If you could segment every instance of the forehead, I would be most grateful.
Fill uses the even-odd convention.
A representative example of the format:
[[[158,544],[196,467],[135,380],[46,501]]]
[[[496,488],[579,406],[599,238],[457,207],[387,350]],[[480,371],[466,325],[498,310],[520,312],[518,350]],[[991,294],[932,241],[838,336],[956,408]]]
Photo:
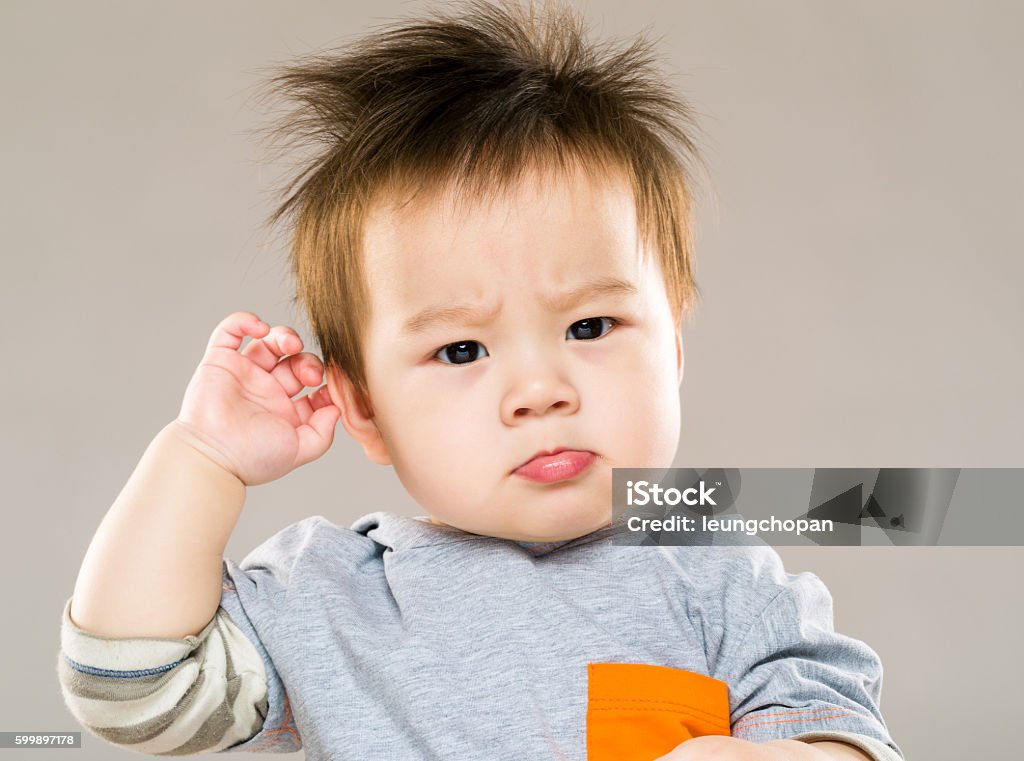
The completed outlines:
[[[531,170],[507,192],[485,200],[454,196],[453,191],[429,192],[403,198],[394,194],[380,198],[366,215],[362,247],[366,275],[376,315],[396,315],[444,301],[500,302],[504,296],[543,291],[555,293],[594,278],[616,278],[638,284],[642,278],[640,251],[633,194],[625,174],[597,174],[576,169],[565,172]]]

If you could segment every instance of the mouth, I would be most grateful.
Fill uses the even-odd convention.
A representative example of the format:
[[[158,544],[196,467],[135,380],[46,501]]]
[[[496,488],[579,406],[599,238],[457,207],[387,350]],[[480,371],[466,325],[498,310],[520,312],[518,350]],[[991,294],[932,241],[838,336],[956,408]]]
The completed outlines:
[[[538,483],[549,483],[568,480],[581,474],[587,470],[597,457],[593,452],[560,447],[552,450],[538,452],[530,459],[514,470],[512,474]]]

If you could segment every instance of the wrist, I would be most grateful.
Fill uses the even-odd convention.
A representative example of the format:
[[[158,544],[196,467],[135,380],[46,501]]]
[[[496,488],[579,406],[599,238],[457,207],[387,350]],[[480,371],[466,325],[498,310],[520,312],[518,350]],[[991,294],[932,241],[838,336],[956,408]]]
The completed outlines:
[[[177,418],[163,428],[158,435],[168,446],[199,463],[222,480],[230,480],[238,483],[243,489],[248,485],[239,474],[239,469],[229,458],[221,453],[206,436],[187,423]]]

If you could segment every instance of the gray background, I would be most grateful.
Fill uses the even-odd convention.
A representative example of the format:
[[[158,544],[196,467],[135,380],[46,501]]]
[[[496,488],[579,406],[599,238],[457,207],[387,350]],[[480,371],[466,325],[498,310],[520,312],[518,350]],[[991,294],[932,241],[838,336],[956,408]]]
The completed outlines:
[[[599,35],[625,36],[653,27],[677,82],[701,111],[717,201],[701,208],[698,276],[705,298],[687,332],[680,466],[1023,466],[1021,387],[1024,377],[1021,153],[1024,13],[1016,2],[607,1],[582,5]],[[4,612],[0,730],[76,730],[61,701],[55,674],[60,614],[91,536],[153,435],[173,417],[212,328],[226,313],[243,308],[311,335],[291,306],[284,243],[260,229],[285,166],[269,162],[248,132],[268,116],[249,99],[264,66],[336,43],[421,4],[388,2],[4,2],[0,6],[2,313],[7,348],[3,374]],[[782,548],[789,570],[814,570],[833,589],[837,629],[871,643],[886,664],[882,706],[893,734],[911,759],[1017,758],[1016,687],[1020,685],[1020,548]],[[325,457],[273,484],[253,488],[227,554],[238,561],[264,538],[304,516],[320,513],[342,524],[376,508],[418,514],[389,469],[370,465],[339,425],[337,443]],[[138,757],[85,736],[79,758]]]

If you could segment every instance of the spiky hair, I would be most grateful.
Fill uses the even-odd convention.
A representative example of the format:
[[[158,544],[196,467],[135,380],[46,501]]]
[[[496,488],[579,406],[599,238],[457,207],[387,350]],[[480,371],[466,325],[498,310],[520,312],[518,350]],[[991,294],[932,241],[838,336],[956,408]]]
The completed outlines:
[[[672,90],[659,71],[651,40],[641,35],[626,45],[589,41],[584,23],[571,6],[548,1],[523,6],[508,0],[495,3],[470,0],[423,17],[384,26],[346,46],[295,61],[276,71],[266,84],[268,94],[286,97],[294,106],[267,133],[282,151],[312,150],[312,157],[282,191],[284,199],[268,219],[270,227],[287,218],[292,235],[291,262],[296,282],[296,300],[303,304],[326,366],[343,370],[362,394],[367,390],[360,338],[370,305],[360,252],[363,224],[369,204],[385,189],[452,187],[470,197],[489,197],[508,190],[529,167],[609,169],[624,171],[632,186],[640,234],[648,249],[656,251],[677,321],[698,296],[692,272],[691,214],[694,171],[700,162],[693,138],[698,130],[691,107]]]

